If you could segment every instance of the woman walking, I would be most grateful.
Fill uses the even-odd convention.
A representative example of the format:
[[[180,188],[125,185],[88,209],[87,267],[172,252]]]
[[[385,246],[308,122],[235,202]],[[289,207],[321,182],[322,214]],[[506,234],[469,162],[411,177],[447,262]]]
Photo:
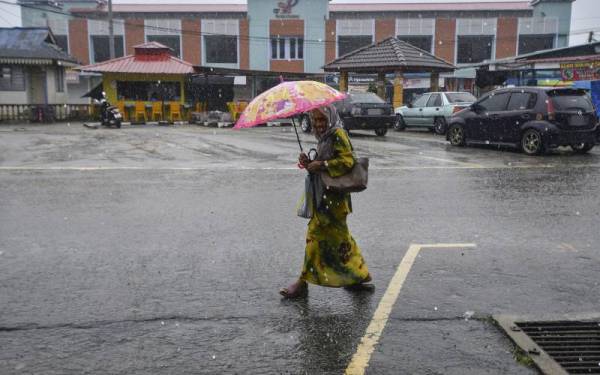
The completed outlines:
[[[354,288],[370,281],[371,277],[359,248],[349,231],[345,218],[353,210],[349,193],[337,193],[324,189],[318,173],[324,171],[334,178],[351,172],[355,162],[347,133],[341,126],[341,122],[334,107],[330,105],[313,110],[309,114],[318,143],[316,159],[311,161],[305,153],[300,154],[299,163],[311,173],[312,189],[310,202],[312,215],[310,219],[306,238],[305,259],[299,279],[288,287],[280,290],[280,294],[287,298],[295,298],[306,295],[309,283],[322,286]]]

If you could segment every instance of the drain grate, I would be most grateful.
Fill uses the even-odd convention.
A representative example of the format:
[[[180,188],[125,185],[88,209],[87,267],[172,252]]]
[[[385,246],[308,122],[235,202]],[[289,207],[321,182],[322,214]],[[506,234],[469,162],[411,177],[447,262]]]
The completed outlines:
[[[494,318],[513,340],[518,345],[529,355],[543,372],[547,374],[600,374],[600,318],[578,319],[559,319],[555,320],[545,319],[526,319],[522,317],[508,316],[494,316]]]

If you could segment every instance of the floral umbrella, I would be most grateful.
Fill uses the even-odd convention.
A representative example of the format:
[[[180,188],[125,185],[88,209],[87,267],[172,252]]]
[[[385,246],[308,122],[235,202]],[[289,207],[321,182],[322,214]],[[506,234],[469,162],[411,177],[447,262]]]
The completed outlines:
[[[291,117],[300,147],[302,149],[294,120],[292,116],[344,99],[346,94],[338,91],[325,84],[315,81],[291,81],[284,82],[264,92],[251,101],[239,118],[234,128],[236,129],[252,127],[272,120]]]

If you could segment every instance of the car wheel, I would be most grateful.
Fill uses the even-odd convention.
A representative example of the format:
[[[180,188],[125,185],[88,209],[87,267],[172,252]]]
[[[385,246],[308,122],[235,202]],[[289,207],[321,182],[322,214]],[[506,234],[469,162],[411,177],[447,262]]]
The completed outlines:
[[[447,125],[445,119],[440,117],[434,119],[434,129],[435,133],[439,135],[443,135],[446,133],[446,129]]]
[[[541,154],[544,150],[544,146],[542,137],[539,131],[532,129],[528,129],[523,133],[521,141],[521,148],[526,155],[537,155]]]
[[[396,119],[393,126],[395,131],[404,131],[406,128],[406,124],[402,116],[400,115],[396,115]]]
[[[311,125],[309,116],[302,116],[301,119],[300,124],[301,130],[305,133],[310,133],[312,128]]]
[[[378,136],[385,136],[387,132],[387,128],[377,128],[379,129],[375,129],[375,134]]]
[[[575,144],[571,145],[571,147],[575,153],[582,154],[584,154],[590,151],[594,146],[594,144],[590,143],[578,143],[580,144]]]
[[[463,126],[458,124],[453,124],[455,125],[451,125],[448,131],[448,141],[449,139],[451,145],[456,146],[463,146],[467,143],[466,142],[465,134]]]

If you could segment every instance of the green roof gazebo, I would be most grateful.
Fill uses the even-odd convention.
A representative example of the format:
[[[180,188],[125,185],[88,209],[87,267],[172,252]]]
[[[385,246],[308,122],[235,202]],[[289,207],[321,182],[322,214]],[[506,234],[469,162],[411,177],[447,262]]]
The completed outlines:
[[[327,72],[340,72],[340,91],[347,91],[348,85],[348,73],[359,73],[378,74],[378,95],[385,99],[385,75],[389,73],[395,73],[393,107],[402,106],[403,86],[403,73],[431,73],[431,91],[439,91],[439,73],[455,71],[455,66],[427,52],[394,37],[390,37],[378,43],[360,48],[338,58],[327,64],[322,68]]]

